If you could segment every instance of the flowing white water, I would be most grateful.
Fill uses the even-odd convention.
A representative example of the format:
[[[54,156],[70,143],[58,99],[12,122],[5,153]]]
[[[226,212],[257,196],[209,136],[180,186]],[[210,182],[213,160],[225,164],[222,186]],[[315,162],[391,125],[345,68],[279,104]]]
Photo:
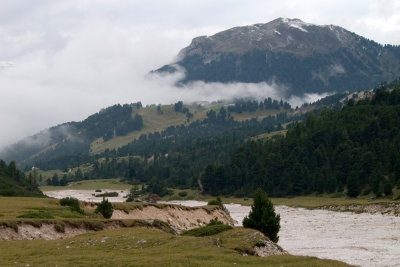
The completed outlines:
[[[315,256],[321,258],[339,260],[350,264],[362,266],[400,266],[400,217],[376,214],[359,214],[347,212],[337,212],[322,210],[309,210],[301,208],[293,208],[285,206],[275,206],[276,211],[281,217],[281,227],[278,244],[291,254],[296,255]],[[69,196],[75,197],[81,200],[98,202],[102,199],[92,196],[95,192],[91,190],[61,190],[45,192],[47,195],[58,198]],[[236,225],[240,226],[244,217],[248,215],[251,207],[235,204],[225,204],[232,218],[237,221]],[[173,204],[191,206],[205,206],[207,202],[191,201],[179,201],[163,202]],[[121,193],[119,198],[107,198],[113,202],[122,202],[124,193]],[[103,190],[103,193],[112,190]]]
[[[119,195],[116,197],[104,197],[107,199],[111,202],[122,202],[126,201],[126,197],[129,193],[129,190],[118,190],[106,189],[102,189],[102,191],[100,192],[95,192],[95,190],[61,190],[47,191],[43,191],[44,194],[50,197],[56,198],[59,199],[67,197],[71,197],[79,199],[80,201],[93,202],[101,202],[103,198],[101,197],[96,197],[96,195],[112,192],[117,192]]]

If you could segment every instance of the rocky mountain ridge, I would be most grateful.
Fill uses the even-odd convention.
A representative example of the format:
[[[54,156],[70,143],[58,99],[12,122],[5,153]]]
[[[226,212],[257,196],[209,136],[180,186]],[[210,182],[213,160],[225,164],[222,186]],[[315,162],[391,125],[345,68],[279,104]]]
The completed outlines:
[[[297,19],[279,18],[268,23],[237,27],[223,31],[211,36],[202,36],[194,38],[191,44],[180,51],[176,62],[162,67],[154,72],[175,72],[184,69],[186,75],[179,83],[187,83],[195,81],[230,83],[234,82],[257,83],[262,82],[273,83],[289,88],[285,94],[301,96],[306,93],[339,92],[371,89],[383,81],[396,79],[400,71],[400,46],[383,45],[365,38],[338,26],[332,25],[318,25],[307,23]]]

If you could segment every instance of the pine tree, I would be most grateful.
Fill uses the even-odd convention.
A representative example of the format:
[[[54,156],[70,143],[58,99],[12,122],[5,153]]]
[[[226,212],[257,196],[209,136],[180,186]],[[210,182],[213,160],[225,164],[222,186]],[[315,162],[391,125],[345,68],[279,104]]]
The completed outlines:
[[[356,172],[352,171],[349,175],[347,179],[347,195],[350,197],[357,197],[360,193],[360,189],[359,180],[358,176]]]
[[[266,194],[262,189],[258,189],[254,197],[254,201],[250,212],[248,216],[244,218],[243,222],[243,226],[247,228],[252,228],[260,231],[266,235],[270,240],[276,243],[279,239],[278,233],[280,229],[280,216],[275,213],[274,207],[272,203],[268,198]]]

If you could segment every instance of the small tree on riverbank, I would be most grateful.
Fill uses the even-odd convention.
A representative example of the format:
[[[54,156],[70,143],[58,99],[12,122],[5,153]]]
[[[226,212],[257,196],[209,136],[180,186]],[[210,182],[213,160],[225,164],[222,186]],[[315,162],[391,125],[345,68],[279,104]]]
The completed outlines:
[[[274,207],[272,203],[268,198],[266,194],[262,189],[258,189],[254,197],[254,201],[250,212],[248,216],[244,218],[243,222],[243,226],[247,228],[252,228],[260,231],[266,235],[270,240],[276,243],[279,239],[278,233],[280,229],[280,216],[275,213]]]
[[[104,218],[108,219],[111,218],[111,217],[113,213],[113,208],[112,203],[109,202],[108,199],[105,199],[104,196],[102,202],[98,205],[95,211],[96,213],[100,213],[102,214]]]

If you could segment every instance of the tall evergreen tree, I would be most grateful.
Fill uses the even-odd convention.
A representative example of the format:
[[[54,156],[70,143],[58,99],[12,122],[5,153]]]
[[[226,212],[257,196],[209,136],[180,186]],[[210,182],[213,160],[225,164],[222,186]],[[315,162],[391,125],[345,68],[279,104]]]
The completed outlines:
[[[360,193],[360,187],[358,174],[354,171],[351,171],[347,179],[347,195],[350,197],[357,197]]]
[[[243,226],[247,228],[251,228],[256,229],[260,231],[266,235],[270,240],[276,243],[279,239],[278,233],[280,229],[280,216],[275,213],[274,207],[272,203],[268,198],[266,194],[262,189],[258,189],[254,197],[254,201],[250,212],[248,216],[244,218],[243,222]]]

